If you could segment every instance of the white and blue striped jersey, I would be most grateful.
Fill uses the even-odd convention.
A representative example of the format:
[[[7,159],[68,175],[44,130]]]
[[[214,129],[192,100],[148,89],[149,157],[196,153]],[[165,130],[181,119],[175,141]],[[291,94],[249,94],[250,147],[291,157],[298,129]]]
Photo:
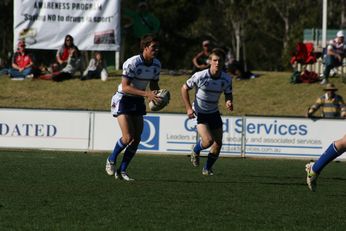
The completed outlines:
[[[123,78],[127,78],[131,80],[131,86],[141,90],[146,90],[147,87],[149,82],[153,80],[159,80],[159,77],[161,68],[161,64],[159,60],[155,58],[154,58],[152,63],[150,65],[146,65],[144,61],[144,59],[142,55],[136,55],[126,60],[123,65]],[[118,92],[119,92],[123,93],[121,83],[118,87]]]
[[[196,90],[195,95],[195,99],[193,103],[193,108],[196,113],[207,113],[205,114],[213,113],[218,111],[218,104],[221,93],[224,92],[225,95],[232,94],[232,77],[225,72],[221,72],[219,78],[212,78],[209,68],[195,73],[191,78],[186,81],[186,84],[189,89],[195,88]]]

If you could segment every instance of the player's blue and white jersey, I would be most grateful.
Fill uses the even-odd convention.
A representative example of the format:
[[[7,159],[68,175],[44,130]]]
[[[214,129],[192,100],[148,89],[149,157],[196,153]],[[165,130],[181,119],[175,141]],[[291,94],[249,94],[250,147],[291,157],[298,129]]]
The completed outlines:
[[[191,89],[196,88],[195,99],[193,103],[193,108],[196,113],[213,113],[218,111],[218,104],[221,93],[224,92],[224,94],[232,94],[232,77],[225,72],[221,72],[219,77],[212,79],[210,71],[211,70],[207,69],[196,73],[189,79],[186,82],[187,87]]]
[[[141,90],[145,90],[146,89],[149,82],[153,80],[158,82],[160,73],[161,68],[161,64],[159,60],[155,58],[154,58],[152,63],[149,65],[145,64],[144,59],[142,55],[136,55],[126,60],[123,65],[123,78],[127,78],[131,80],[131,86]],[[122,88],[121,83],[118,87],[118,92],[122,92]]]

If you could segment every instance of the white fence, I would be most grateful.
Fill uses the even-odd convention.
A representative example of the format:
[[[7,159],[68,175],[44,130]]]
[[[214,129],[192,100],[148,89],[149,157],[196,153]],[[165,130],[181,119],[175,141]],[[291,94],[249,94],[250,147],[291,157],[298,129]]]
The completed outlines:
[[[122,135],[116,119],[108,112],[82,111],[8,109],[3,107],[0,111],[0,148],[21,148],[67,150],[96,151],[105,151],[110,152],[114,147],[115,143]],[[321,119],[315,120],[304,118],[270,117],[250,116],[239,117],[223,116],[223,124],[224,135],[221,156],[242,156],[300,158],[317,159],[331,142],[345,134],[346,124],[344,120]],[[142,153],[179,154],[190,155],[191,146],[196,142],[197,136],[195,128],[196,121],[187,119],[186,114],[167,114],[149,113],[144,119],[144,129],[138,151]],[[342,155],[338,159],[345,159],[346,155]],[[201,154],[207,154],[206,150]]]
[[[321,57],[313,64],[307,64],[303,65],[299,63],[295,62],[292,66],[293,69],[300,71],[300,72],[305,70],[310,71],[312,71],[316,73],[320,76],[322,75],[324,70],[325,66]],[[346,74],[346,58],[344,58],[342,62],[342,65],[334,68],[331,70],[330,75],[333,76],[338,75],[345,79],[344,74]]]

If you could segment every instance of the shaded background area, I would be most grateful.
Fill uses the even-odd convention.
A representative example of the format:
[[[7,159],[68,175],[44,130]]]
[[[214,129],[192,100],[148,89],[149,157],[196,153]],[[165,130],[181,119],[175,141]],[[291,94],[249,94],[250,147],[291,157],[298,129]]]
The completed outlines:
[[[289,1],[281,0],[272,1],[258,0],[247,1],[205,0],[180,0],[172,1],[148,0],[149,12],[159,19],[160,23],[159,35],[161,40],[161,51],[159,56],[165,69],[190,69],[192,65],[191,60],[195,53],[201,49],[201,42],[205,39],[209,39],[214,46],[225,47],[235,53],[238,37],[240,46],[240,60],[245,62],[250,69],[263,70],[285,70],[289,68],[289,56],[296,43],[303,40],[304,28],[321,28],[322,22],[322,0],[315,1],[311,0],[293,0]],[[140,1],[134,0],[121,1],[122,15],[122,46],[121,57],[122,61],[138,52],[138,39],[134,35],[133,27],[126,16],[128,10],[137,12]],[[2,29],[0,33],[0,57],[4,60],[8,59],[13,48],[13,2],[9,0],[2,0],[0,6],[3,10],[0,16],[0,25]],[[345,7],[346,0],[328,1],[328,29],[342,29],[346,27]],[[106,52],[107,63],[114,63],[114,54]],[[36,51],[39,57],[43,57],[47,54],[49,60],[52,52],[40,52]]]

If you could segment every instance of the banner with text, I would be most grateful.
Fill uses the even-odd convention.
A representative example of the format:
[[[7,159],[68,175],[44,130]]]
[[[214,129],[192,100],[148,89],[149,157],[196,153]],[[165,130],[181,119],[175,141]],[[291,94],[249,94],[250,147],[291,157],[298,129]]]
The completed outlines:
[[[120,47],[120,0],[108,1],[110,0],[14,0],[14,49],[16,49],[17,41],[21,39],[25,39],[28,48],[33,49],[57,49],[63,45],[65,36],[70,33],[74,38],[74,42],[80,50],[114,50],[119,51]]]
[[[117,120],[108,112],[80,111],[46,110],[0,109],[0,148],[24,148],[76,150],[93,151],[102,151],[111,152],[122,135]],[[300,158],[317,159],[333,141],[345,135],[346,125],[344,120],[323,119],[315,120],[306,118],[260,117],[247,116],[241,117],[223,116],[223,144],[220,156],[240,156]],[[162,154],[176,154],[189,155],[192,147],[199,138],[196,131],[196,121],[187,118],[186,114],[176,114],[148,113],[144,118],[144,126],[138,150],[139,153]],[[208,150],[204,150],[201,155],[207,155]],[[345,153],[338,159],[346,159]]]
[[[245,139],[245,156],[288,157],[307,157],[316,158],[320,156],[323,152],[334,140],[339,139],[345,134],[346,128],[346,124],[344,120],[333,119],[318,119],[318,120],[298,118],[287,118],[265,117],[251,117],[247,116],[244,122],[241,126],[244,127],[246,136]],[[238,124],[243,123],[243,122],[239,120]]]
[[[53,111],[36,110],[0,109],[0,147],[5,148],[23,148],[46,149],[80,150],[87,150],[89,146],[89,119],[90,117],[88,112],[68,111],[62,111],[52,110]]]

